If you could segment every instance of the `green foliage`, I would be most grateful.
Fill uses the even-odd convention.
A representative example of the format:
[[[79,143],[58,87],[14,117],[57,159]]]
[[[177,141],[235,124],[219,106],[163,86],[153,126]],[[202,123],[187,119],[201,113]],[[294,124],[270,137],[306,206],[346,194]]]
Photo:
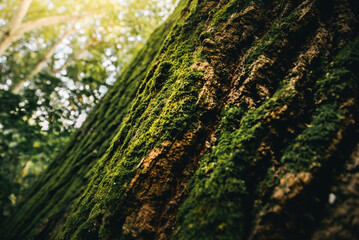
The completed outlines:
[[[27,90],[23,96],[16,95],[4,90],[0,90],[0,129],[1,127],[0,136],[0,167],[1,175],[0,184],[2,185],[0,194],[1,198],[0,206],[1,212],[1,218],[10,214],[10,207],[16,203],[16,199],[21,199],[24,190],[33,182],[36,177],[49,163],[68,138],[69,132],[61,123],[58,119],[62,116],[61,110],[55,109],[49,105],[49,101],[41,101],[49,96],[37,96],[34,90]],[[49,125],[46,131],[42,130],[45,118]],[[34,116],[34,113],[40,108],[48,110]]]

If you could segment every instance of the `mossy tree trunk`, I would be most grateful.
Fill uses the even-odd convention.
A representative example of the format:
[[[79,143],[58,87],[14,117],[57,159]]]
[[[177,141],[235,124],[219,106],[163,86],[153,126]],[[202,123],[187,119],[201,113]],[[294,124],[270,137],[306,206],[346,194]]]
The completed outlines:
[[[239,0],[207,1],[183,1],[168,22],[154,33],[146,46],[129,66],[80,130],[39,181],[17,213],[4,225],[3,234],[7,239],[286,239],[357,239],[359,235],[359,167],[358,96],[359,52],[358,23],[359,5],[356,0],[260,1]],[[176,18],[176,23],[162,45],[166,33]]]

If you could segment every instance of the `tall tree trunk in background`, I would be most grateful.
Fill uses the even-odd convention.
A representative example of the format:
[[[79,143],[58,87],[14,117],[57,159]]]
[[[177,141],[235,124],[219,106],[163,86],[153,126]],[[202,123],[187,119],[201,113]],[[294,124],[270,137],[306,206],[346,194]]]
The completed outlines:
[[[173,16],[151,36],[146,46],[126,69],[86,122],[33,188],[24,203],[2,228],[2,235],[7,239],[265,239],[358,239],[359,220],[359,127],[358,82],[359,47],[358,26],[359,4],[356,0],[260,1],[192,1],[182,1]],[[178,16],[181,8],[181,15],[164,42],[169,28]]]

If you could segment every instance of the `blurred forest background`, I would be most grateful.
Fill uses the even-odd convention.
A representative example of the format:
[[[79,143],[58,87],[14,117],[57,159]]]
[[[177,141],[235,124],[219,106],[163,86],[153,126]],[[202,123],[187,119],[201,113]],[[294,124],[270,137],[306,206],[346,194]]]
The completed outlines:
[[[93,107],[104,95],[109,87],[116,81],[116,77],[144,43],[156,26],[166,19],[176,4],[176,0],[84,0],[80,1],[66,0],[3,0],[0,4],[0,221],[10,214],[12,209],[20,202],[24,193],[64,145],[73,131],[80,127]]]

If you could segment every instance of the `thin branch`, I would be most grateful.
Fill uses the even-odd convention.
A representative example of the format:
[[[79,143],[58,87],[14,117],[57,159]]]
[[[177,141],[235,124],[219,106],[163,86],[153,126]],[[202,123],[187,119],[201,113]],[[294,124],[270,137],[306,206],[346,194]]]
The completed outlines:
[[[31,4],[32,0],[22,0],[22,1],[19,6],[16,13],[12,18],[9,26],[10,32],[10,34],[14,33],[16,31],[23,21],[24,18]]]
[[[25,82],[29,80],[39,73],[43,68],[44,66],[53,55],[58,46],[68,37],[75,31],[75,28],[74,27],[70,29],[62,36],[62,38],[57,41],[49,50],[42,59],[36,66],[32,72],[24,79],[23,79],[20,81],[13,87],[12,92],[18,94],[20,91]]]
[[[0,41],[0,55],[2,55],[8,48],[13,42],[17,40],[17,37],[13,35],[17,30],[24,18],[32,1],[33,0],[23,0],[20,4],[15,14],[11,19],[8,25],[7,26],[3,26],[1,30]]]
[[[52,16],[34,20],[23,23],[16,32],[16,35],[22,35],[33,30],[38,29],[49,26],[63,23],[67,23],[75,21],[78,21],[84,18],[84,16],[75,16],[65,15],[62,15],[58,16]]]
[[[0,40],[0,56],[4,54],[4,53],[11,45],[14,42],[21,38],[24,34],[33,30],[38,29],[49,26],[76,21],[79,21],[85,18],[94,14],[97,14],[98,10],[94,12],[89,12],[81,16],[74,16],[66,15],[54,16],[46,17],[30,21],[24,22],[26,23],[21,23],[18,27],[11,30],[11,34],[7,31],[8,34],[3,34],[2,38]],[[23,10],[21,14],[25,14],[23,12]],[[22,0],[25,1],[29,1],[27,0]],[[17,25],[17,20],[16,23]]]

